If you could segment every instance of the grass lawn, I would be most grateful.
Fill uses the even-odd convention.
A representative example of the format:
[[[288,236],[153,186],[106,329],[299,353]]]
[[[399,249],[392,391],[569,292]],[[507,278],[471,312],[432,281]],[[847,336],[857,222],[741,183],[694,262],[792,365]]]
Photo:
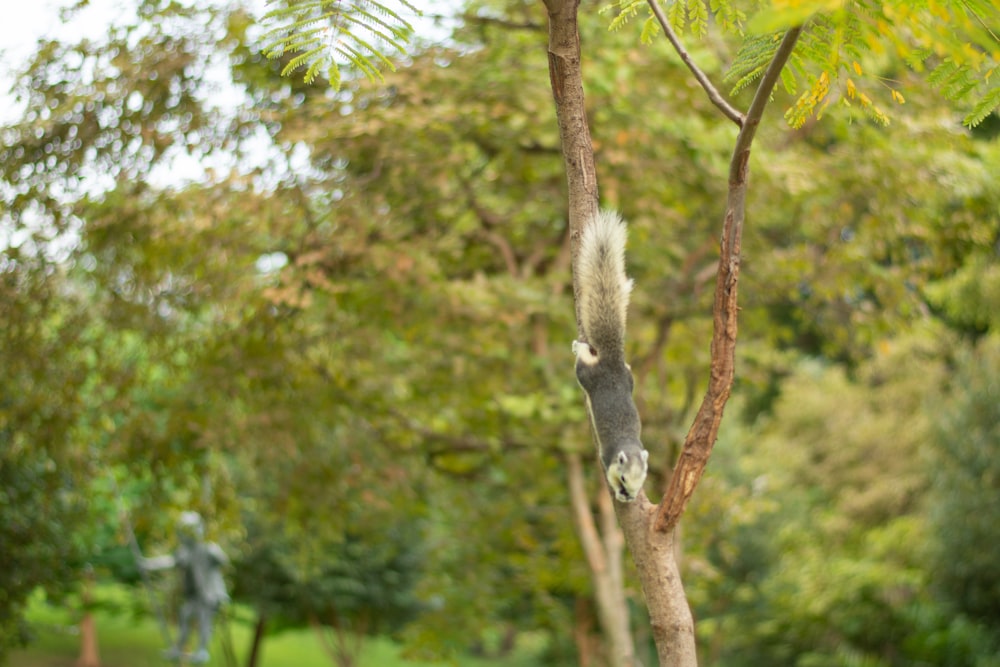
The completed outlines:
[[[164,643],[156,622],[150,618],[133,618],[127,613],[112,613],[97,609],[95,616],[102,667],[165,667],[172,664],[162,657]],[[79,653],[79,638],[71,610],[49,605],[39,596],[30,606],[28,616],[37,633],[36,641],[25,649],[10,654],[9,667],[74,667]],[[264,639],[260,667],[333,667],[334,663],[322,647],[316,633],[308,629],[282,632]],[[441,664],[405,660],[400,655],[400,647],[388,639],[374,638],[365,641],[358,667],[436,667]],[[537,655],[540,647],[536,645],[529,647],[520,647],[506,659],[488,660],[470,657],[457,661],[463,667],[542,667]],[[242,622],[230,622],[229,628],[235,653],[240,665],[244,665],[250,646],[252,628]],[[224,629],[217,622],[208,667],[226,667],[223,649]]]

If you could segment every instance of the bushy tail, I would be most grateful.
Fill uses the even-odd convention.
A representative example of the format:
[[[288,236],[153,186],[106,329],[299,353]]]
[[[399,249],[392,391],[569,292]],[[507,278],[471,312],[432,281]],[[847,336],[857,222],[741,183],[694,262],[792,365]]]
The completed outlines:
[[[633,283],[625,274],[625,247],[628,228],[617,212],[604,210],[599,212],[596,218],[584,227],[581,238],[577,270],[581,291],[581,319],[587,342],[600,356],[624,354],[624,340],[627,308]]]

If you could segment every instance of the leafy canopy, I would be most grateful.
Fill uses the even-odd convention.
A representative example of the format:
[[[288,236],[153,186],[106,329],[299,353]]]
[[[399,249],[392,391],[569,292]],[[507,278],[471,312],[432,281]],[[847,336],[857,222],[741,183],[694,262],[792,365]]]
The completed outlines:
[[[993,26],[1000,25],[1000,8],[991,0],[898,0],[887,2],[868,0],[781,0],[741,3],[730,0],[678,0],[670,4],[665,13],[672,29],[703,37],[712,25],[745,38],[726,74],[734,96],[762,76],[780,41],[780,32],[795,25],[806,25],[794,54],[781,76],[787,93],[797,95],[795,103],[786,111],[786,120],[794,127],[801,127],[810,116],[822,114],[832,102],[861,109],[872,121],[886,125],[890,119],[880,100],[887,98],[897,105],[906,103],[901,89],[908,85],[904,72],[895,70],[891,64],[901,60],[914,72],[926,75],[926,81],[964,110],[964,124],[974,127],[1000,106],[1000,38]],[[638,14],[647,0],[618,0],[610,28],[616,30]],[[642,42],[648,42],[661,30],[651,9],[642,29]]]
[[[403,12],[411,12],[419,16],[421,12],[407,0],[387,0],[383,2],[371,0],[273,0],[281,6],[265,14],[264,21],[280,23],[263,36],[265,55],[274,60],[292,54],[281,71],[284,76],[305,66],[304,81],[311,84],[322,72],[335,90],[341,85],[341,66],[346,64],[355,68],[371,80],[382,81],[382,68],[396,69],[386,54],[394,52],[401,56],[406,54],[405,46],[413,32],[413,27],[403,16]]]

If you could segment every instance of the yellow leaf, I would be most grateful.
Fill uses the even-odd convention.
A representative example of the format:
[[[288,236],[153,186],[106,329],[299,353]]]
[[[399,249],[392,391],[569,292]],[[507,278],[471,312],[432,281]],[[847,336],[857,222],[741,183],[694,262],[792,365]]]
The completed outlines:
[[[903,96],[899,91],[895,90],[891,90],[891,94],[894,101],[901,105],[905,104],[905,100]]]
[[[855,71],[857,75],[861,76],[863,73],[861,66],[857,61],[853,61],[853,68]]]
[[[848,78],[846,83],[847,87],[847,93],[848,97],[853,99],[856,94],[856,87],[852,79]]]

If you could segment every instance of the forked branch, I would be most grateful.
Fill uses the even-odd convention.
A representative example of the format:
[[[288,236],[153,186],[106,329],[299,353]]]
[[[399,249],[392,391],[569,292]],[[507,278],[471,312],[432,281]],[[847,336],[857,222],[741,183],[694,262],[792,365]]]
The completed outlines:
[[[728,196],[720,247],[720,259],[717,276],[713,315],[714,330],[711,345],[711,369],[708,389],[686,438],[667,490],[657,509],[656,530],[667,533],[676,525],[701,477],[717,437],[725,405],[730,395],[735,373],[735,351],[737,335],[737,299],[741,241],[744,222],[750,151],[754,137],[774,86],[802,31],[800,26],[791,29],[785,34],[760,82],[737,139],[730,165]]]
[[[727,102],[708,77],[697,65],[681,43],[679,38],[672,28],[669,21],[656,0],[647,0],[652,12],[659,23],[666,37],[692,74],[705,91],[713,104],[728,118],[742,128],[745,121],[745,116]]]

